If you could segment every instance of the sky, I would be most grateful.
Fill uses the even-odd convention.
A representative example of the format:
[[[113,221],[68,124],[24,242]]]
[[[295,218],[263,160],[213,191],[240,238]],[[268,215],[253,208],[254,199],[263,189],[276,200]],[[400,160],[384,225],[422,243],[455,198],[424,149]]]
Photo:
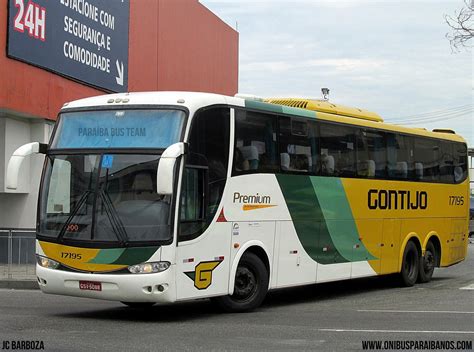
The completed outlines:
[[[471,49],[464,49],[454,54],[445,36],[449,29],[444,19],[445,14],[452,15],[463,7],[463,0],[292,0],[200,0],[200,2],[239,32],[239,93],[252,94],[263,97],[292,97],[321,98],[321,87],[330,88],[329,100],[334,103],[361,108],[376,112],[388,122],[430,129],[443,127],[453,129],[467,139],[470,147],[474,147],[473,74],[474,63]]]

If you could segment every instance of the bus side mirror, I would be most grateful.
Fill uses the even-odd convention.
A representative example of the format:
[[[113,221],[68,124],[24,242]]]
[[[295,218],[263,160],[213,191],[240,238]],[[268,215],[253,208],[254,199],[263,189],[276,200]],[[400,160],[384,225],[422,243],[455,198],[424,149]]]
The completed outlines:
[[[157,193],[161,195],[171,195],[173,191],[174,179],[174,170],[177,159],[181,156],[185,154],[187,148],[187,144],[180,142],[172,145],[167,148],[163,153],[160,158],[158,166],[157,175]]]
[[[9,161],[7,168],[6,183],[6,188],[9,189],[16,190],[18,186],[18,178],[20,169],[23,162],[26,156],[33,154],[39,154],[37,153],[45,154],[47,149],[47,144],[37,142],[33,142],[24,145],[15,150]]]

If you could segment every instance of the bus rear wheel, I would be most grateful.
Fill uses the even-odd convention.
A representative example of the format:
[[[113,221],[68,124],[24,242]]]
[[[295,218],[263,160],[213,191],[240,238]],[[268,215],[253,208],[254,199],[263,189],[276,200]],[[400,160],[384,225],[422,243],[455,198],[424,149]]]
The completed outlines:
[[[436,258],[436,251],[434,246],[432,242],[428,242],[425,251],[425,255],[421,257],[420,262],[419,272],[418,279],[419,282],[424,283],[431,281],[432,276],[437,262]]]
[[[401,282],[403,286],[409,287],[413,286],[416,282],[418,278],[420,261],[418,250],[414,242],[409,241],[406,246],[404,251],[401,271],[400,276]]]
[[[253,310],[259,306],[263,301],[267,293],[269,281],[269,274],[262,260],[256,255],[252,253],[244,253],[237,268],[234,287],[234,293],[231,295],[213,298],[213,300],[222,310],[229,312],[241,312]]]

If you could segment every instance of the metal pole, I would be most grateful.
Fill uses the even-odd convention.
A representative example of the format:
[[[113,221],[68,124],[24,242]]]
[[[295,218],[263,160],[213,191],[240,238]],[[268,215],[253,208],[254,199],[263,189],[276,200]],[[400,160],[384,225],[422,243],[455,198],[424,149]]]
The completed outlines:
[[[18,246],[18,264],[20,267],[21,261],[21,236],[17,236]]]
[[[7,273],[8,279],[12,279],[11,267],[12,263],[12,230],[10,229],[8,233],[8,258]]]

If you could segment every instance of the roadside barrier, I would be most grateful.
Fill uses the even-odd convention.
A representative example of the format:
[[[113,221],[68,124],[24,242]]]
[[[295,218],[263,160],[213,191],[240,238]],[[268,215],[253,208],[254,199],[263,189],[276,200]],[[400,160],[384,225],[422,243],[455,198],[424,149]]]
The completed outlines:
[[[36,280],[35,269],[35,231],[31,229],[0,229],[0,280]]]

